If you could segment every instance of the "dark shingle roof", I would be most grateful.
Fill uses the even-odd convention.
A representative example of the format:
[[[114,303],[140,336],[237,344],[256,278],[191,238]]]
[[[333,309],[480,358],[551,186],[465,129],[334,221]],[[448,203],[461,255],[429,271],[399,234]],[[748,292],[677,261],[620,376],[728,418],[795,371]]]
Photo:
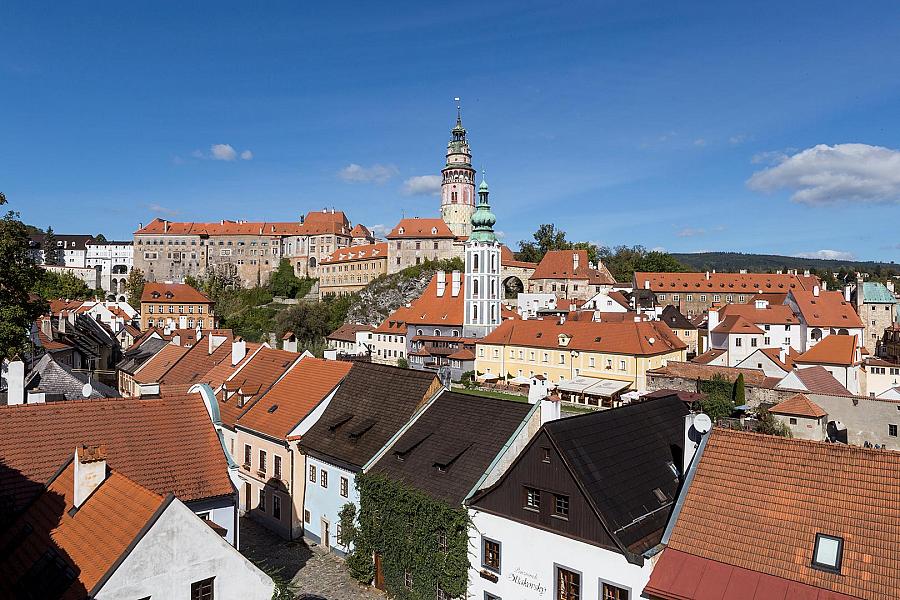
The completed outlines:
[[[660,320],[666,323],[671,329],[697,329],[696,325],[693,323],[686,317],[673,305],[667,305],[663,310],[660,317]]]
[[[124,354],[123,358],[116,366],[117,369],[133,375],[136,370],[165,347],[169,343],[165,340],[157,338],[149,338],[138,346],[133,348],[129,348]]]
[[[87,374],[74,372],[71,368],[54,360],[51,355],[46,354],[36,364],[25,380],[25,389],[29,391],[39,390],[51,396],[63,397],[58,399],[74,400],[83,398],[82,390],[84,385],[89,382],[93,390],[89,398],[110,398],[120,396],[119,392],[111,387],[94,379],[89,379]]]
[[[381,473],[451,504],[460,504],[480,479],[504,445],[513,435],[533,407],[528,403],[480,397],[446,391],[438,397],[415,422],[377,462],[370,472]]]
[[[436,376],[431,373],[369,363],[354,363],[352,367],[319,420],[303,437],[300,444],[305,451],[334,459],[347,465],[361,468],[410,418],[418,407],[428,400],[439,389]]]
[[[675,396],[555,421],[545,424],[545,431],[552,440],[615,536],[632,552],[641,553],[658,544],[677,494],[679,480],[669,463],[680,466],[684,431],[684,416],[689,413],[683,402]],[[654,489],[659,489],[665,496],[665,502],[658,498]]]

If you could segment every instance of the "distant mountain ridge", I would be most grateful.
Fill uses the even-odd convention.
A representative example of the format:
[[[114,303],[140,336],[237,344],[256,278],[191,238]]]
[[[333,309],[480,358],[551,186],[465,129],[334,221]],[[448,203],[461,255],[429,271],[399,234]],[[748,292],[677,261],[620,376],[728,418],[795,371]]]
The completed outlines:
[[[897,264],[893,262],[848,260],[806,258],[789,256],[760,254],[749,254],[733,252],[704,252],[702,253],[671,253],[673,257],[685,265],[697,271],[715,270],[722,272],[734,272],[744,269],[751,272],[764,272],[791,269],[825,271],[837,272],[841,269],[871,273],[876,270],[887,270],[900,271]]]

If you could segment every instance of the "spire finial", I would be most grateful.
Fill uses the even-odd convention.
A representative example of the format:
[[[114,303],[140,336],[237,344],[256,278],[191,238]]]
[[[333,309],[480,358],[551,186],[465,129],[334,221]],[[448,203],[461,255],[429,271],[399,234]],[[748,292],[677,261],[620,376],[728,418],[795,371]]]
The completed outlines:
[[[460,97],[454,97],[454,99],[457,105],[457,125],[461,126],[461,108]]]

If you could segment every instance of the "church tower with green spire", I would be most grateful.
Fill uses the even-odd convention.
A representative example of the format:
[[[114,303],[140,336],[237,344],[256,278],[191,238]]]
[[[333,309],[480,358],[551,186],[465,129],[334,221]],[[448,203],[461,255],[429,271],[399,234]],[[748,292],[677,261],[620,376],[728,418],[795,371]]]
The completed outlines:
[[[497,238],[493,228],[496,223],[496,217],[489,206],[489,188],[483,178],[478,190],[478,204],[471,218],[471,233],[465,245],[465,292],[464,296],[465,310],[463,332],[464,337],[483,338],[500,324],[502,293],[500,282],[501,256],[501,245]]]
[[[455,236],[466,237],[471,233],[471,218],[475,208],[475,171],[472,167],[466,129],[462,126],[461,115],[461,107],[457,104],[457,121],[451,132],[451,139],[448,143],[445,166],[442,170],[441,203],[441,216]]]

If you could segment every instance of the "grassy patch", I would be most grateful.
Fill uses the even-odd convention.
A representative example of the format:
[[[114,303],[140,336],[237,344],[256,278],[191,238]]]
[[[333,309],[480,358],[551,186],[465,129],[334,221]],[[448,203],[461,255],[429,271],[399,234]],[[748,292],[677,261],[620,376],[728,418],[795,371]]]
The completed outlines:
[[[499,399],[509,400],[521,402],[527,402],[528,400],[527,396],[511,394],[502,392],[481,390],[477,389],[468,389],[460,387],[461,388],[454,388],[453,391],[464,394]]]

